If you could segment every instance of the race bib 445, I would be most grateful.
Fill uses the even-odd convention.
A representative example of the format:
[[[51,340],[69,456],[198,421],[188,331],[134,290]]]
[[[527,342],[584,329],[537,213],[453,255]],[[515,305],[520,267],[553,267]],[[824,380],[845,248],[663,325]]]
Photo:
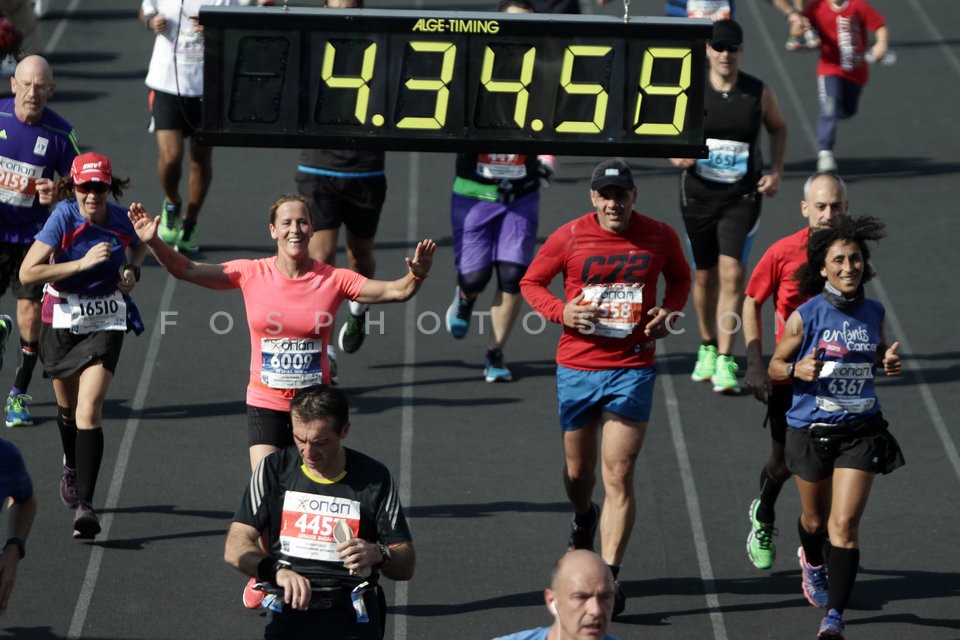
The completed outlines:
[[[334,530],[338,522],[343,521],[351,530],[354,536],[359,535],[360,517],[360,505],[358,501],[295,491],[286,491],[284,499],[279,537],[282,550],[285,555],[311,560],[334,562],[341,562],[336,550],[337,544],[334,535]]]

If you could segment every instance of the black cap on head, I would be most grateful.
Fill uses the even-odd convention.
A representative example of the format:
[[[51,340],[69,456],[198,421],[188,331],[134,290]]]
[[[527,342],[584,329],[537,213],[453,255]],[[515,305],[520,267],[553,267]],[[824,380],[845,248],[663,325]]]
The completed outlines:
[[[727,19],[715,22],[713,26],[713,33],[710,42],[720,44],[720,43],[729,44],[742,44],[743,40],[743,32],[741,27],[736,21]]]
[[[599,163],[593,171],[591,179],[591,189],[597,191],[605,187],[614,186],[626,189],[632,189],[634,186],[632,171],[628,165],[619,159],[608,159]]]

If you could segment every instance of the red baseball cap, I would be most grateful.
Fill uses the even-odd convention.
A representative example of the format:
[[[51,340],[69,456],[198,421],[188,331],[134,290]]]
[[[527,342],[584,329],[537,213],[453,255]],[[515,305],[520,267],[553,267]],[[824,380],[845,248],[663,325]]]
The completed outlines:
[[[75,184],[81,184],[89,182],[100,182],[110,185],[112,182],[112,170],[109,159],[107,157],[91,152],[77,156],[74,160],[71,169],[70,176]]]

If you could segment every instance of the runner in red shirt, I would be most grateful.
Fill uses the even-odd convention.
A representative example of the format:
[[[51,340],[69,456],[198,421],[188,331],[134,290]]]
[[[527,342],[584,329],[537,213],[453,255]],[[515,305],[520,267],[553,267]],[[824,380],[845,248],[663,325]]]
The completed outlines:
[[[802,13],[821,36],[820,57],[817,70],[819,105],[818,128],[818,157],[817,170],[822,172],[837,171],[837,166],[833,153],[835,143],[837,123],[856,114],[862,89],[868,79],[867,53],[868,49],[873,59],[879,61],[887,55],[889,34],[884,17],[865,0],[812,0]],[[868,30],[875,33],[875,44],[868,47]]]
[[[565,224],[549,236],[520,282],[524,298],[548,320],[564,325],[557,352],[557,389],[566,463],[565,488],[575,511],[569,547],[592,549],[598,524],[601,532],[601,555],[616,579],[635,520],[634,469],[648,423],[656,374],[654,366],[655,340],[668,336],[673,313],[684,307],[690,288],[690,268],[684,257],[677,233],[670,226],[632,210],[638,194],[630,168],[620,160],[611,159],[601,162],[593,171],[589,194],[596,211]],[[606,499],[602,510],[591,500],[602,431],[602,473]],[[547,288],[559,274],[564,278],[564,298],[559,298]],[[618,582],[614,616],[624,610],[624,594]],[[662,273],[665,284],[663,302],[658,305],[657,285]]]

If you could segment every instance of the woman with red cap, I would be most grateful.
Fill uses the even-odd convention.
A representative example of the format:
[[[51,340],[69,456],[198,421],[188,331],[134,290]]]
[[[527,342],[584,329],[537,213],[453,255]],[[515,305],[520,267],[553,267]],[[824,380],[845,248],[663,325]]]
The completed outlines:
[[[135,288],[146,251],[127,216],[127,209],[107,200],[108,193],[119,199],[130,178],[114,179],[109,159],[92,152],[75,157],[69,176],[60,179],[55,186],[55,199],[58,203],[23,260],[19,276],[23,284],[45,284],[39,354],[46,375],[51,378],[58,406],[58,424],[65,454],[60,486],[63,503],[74,510],[74,538],[93,538],[101,529],[92,501],[103,453],[102,406],[120,356],[124,333],[129,329],[144,330],[137,310],[128,294]]]

